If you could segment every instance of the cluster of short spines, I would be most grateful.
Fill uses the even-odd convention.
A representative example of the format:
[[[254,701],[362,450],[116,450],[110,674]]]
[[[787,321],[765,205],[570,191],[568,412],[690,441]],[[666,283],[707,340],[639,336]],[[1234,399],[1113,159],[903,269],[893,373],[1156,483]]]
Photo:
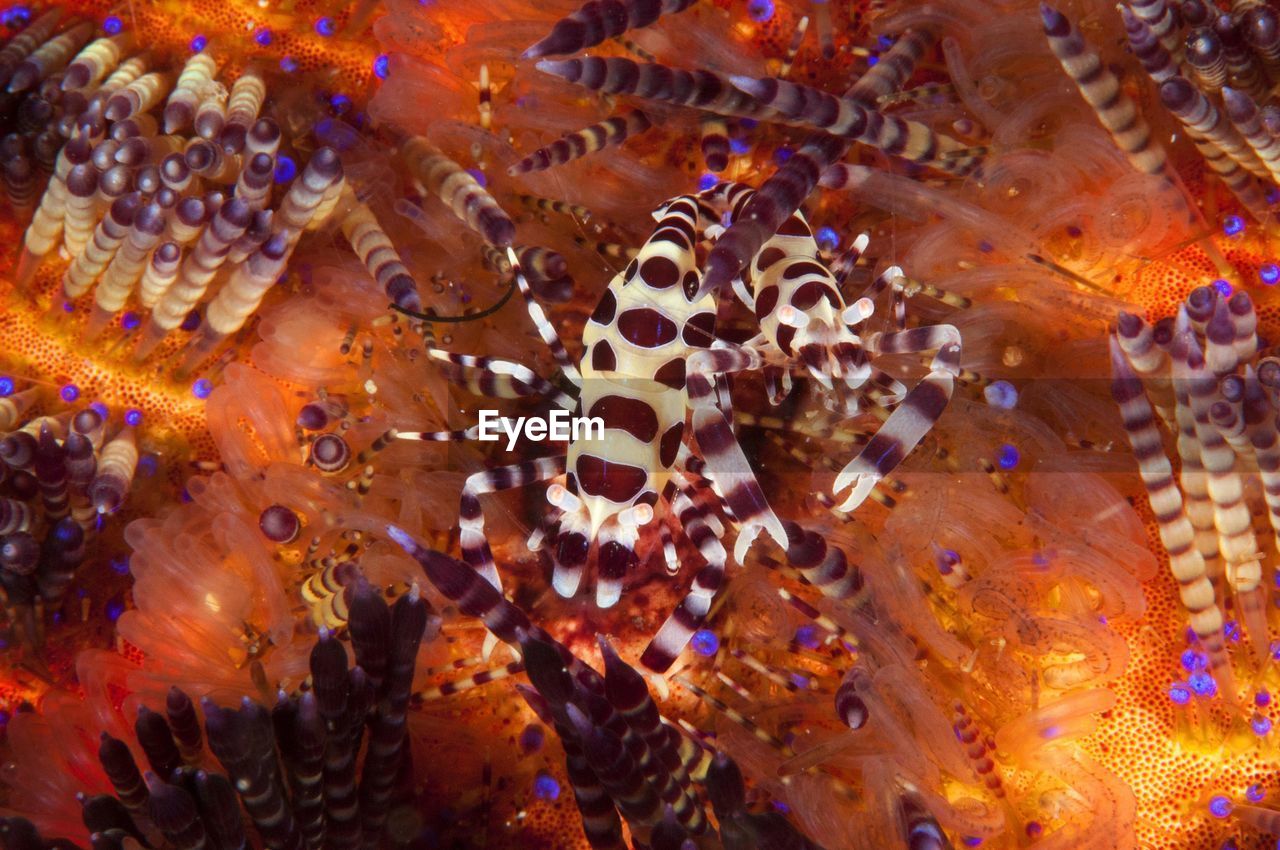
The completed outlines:
[[[103,116],[107,121],[115,122],[148,112],[163,101],[171,89],[172,77],[166,73],[155,71],[150,71],[135,78],[119,89],[110,94],[102,111]]]
[[[146,323],[136,356],[143,359],[169,334],[180,327],[188,314],[205,296],[206,291],[224,262],[233,243],[244,235],[250,221],[251,211],[242,199],[232,197],[220,205],[184,259],[175,278],[157,300]]]
[[[1268,216],[1266,198],[1249,173],[1265,172],[1261,163],[1230,124],[1225,121],[1213,104],[1188,81],[1176,75],[1160,85],[1161,102],[1182,124],[1209,166],[1232,192],[1244,207],[1258,220],[1265,221]]]
[[[140,705],[133,732],[146,764],[140,766],[127,742],[103,732],[97,757],[116,795],[80,796],[83,821],[94,847],[128,847],[127,837],[145,842],[153,830],[179,850],[256,846],[253,832],[264,847],[291,850],[383,846],[387,817],[408,748],[406,717],[419,647],[428,629],[430,609],[415,585],[389,606],[383,596],[360,577],[349,585],[349,629],[356,666],[348,669],[347,651],[334,634],[324,629],[311,653],[308,686],[293,695],[281,691],[270,709],[246,696],[236,707],[224,707],[205,697],[198,708],[183,689],[171,687],[162,712]],[[226,774],[207,769],[206,747]]]
[[[1277,408],[1267,389],[1276,371],[1268,358],[1258,359],[1257,317],[1251,299],[1242,291],[1227,299],[1208,286],[1193,291],[1176,317],[1159,321],[1154,328],[1133,314],[1121,314],[1112,346],[1113,387],[1166,550],[1194,631],[1209,657],[1210,671],[1229,700],[1236,697],[1234,678],[1223,632],[1223,602],[1229,598],[1255,656],[1264,659],[1271,645],[1262,575],[1270,559],[1256,537],[1244,493],[1248,478],[1255,468],[1263,485],[1274,542],[1280,521],[1270,489],[1278,482],[1280,432],[1276,425]],[[1182,468],[1177,479],[1164,452],[1158,418],[1175,434]]]
[[[1256,97],[1264,97],[1267,92],[1268,83],[1266,74],[1246,39],[1241,25],[1243,21],[1234,15],[1220,14],[1212,25],[1222,47],[1223,57],[1229,77],[1236,86]]]
[[[877,91],[864,103],[856,97],[838,98],[816,90],[777,79],[730,78],[705,70],[689,72],[654,63],[638,63],[620,57],[586,57],[578,59],[540,62],[539,69],[592,90],[608,94],[622,94],[682,106],[722,115],[766,120],[817,129],[947,172],[963,175],[977,169],[981,157],[968,153],[968,147],[919,123],[877,111],[874,97],[885,92]],[[894,77],[892,70],[883,76]]]
[[[817,129],[870,146],[885,153],[946,172],[962,176],[975,171],[981,160],[968,145],[934,131],[924,124],[893,115],[880,113],[872,106],[866,105],[856,97],[839,98],[799,84],[773,78],[755,79],[735,76],[730,79],[736,88],[747,92],[777,115],[771,120],[811,129]]]
[[[64,296],[70,300],[77,299],[90,290],[97,279],[102,276],[131,232],[132,225],[142,205],[140,195],[130,194],[117,199],[94,229],[91,239],[68,267],[63,277],[62,289]],[[115,299],[115,289],[106,280],[101,288],[109,292],[103,296],[109,303]]]
[[[1173,382],[1176,407],[1172,421],[1177,432],[1177,451],[1181,460],[1180,481],[1187,500],[1187,515],[1195,534],[1195,545],[1204,560],[1208,576],[1215,581],[1220,580],[1223,570],[1213,519],[1213,508],[1196,430],[1195,416],[1191,408],[1189,387],[1185,382]],[[1202,287],[1192,292],[1186,303],[1186,312],[1196,330],[1202,330],[1211,312],[1216,293]],[[1171,354],[1174,337],[1173,320],[1157,326],[1158,336],[1153,332],[1153,336],[1166,346]]]
[[[191,341],[182,368],[190,370],[249,319],[267,292],[266,273],[282,270],[300,238],[336,217],[346,184],[338,152],[319,147],[288,186],[275,194],[274,185],[293,169],[280,152],[282,133],[273,118],[263,116],[267,78],[257,66],[245,67],[228,90],[218,78],[218,59],[205,50],[189,56],[176,75],[151,67],[148,53],[129,54],[134,40],[126,34],[98,39],[67,57],[66,70],[54,75],[53,96],[41,89],[25,97],[54,96],[44,125],[5,139],[18,164],[6,164],[7,190],[17,209],[32,207],[41,169],[36,154],[53,142],[50,180],[27,231],[16,275],[19,286],[29,285],[42,262],[56,253],[71,258],[62,278],[61,299],[71,303],[93,296],[86,336],[96,338],[134,302],[141,308],[141,327],[131,341],[135,360],[145,359],[176,332],[200,325],[198,311],[212,307],[217,322]],[[420,308],[414,281],[397,278],[393,301],[412,310]],[[47,38],[40,33],[54,25],[42,18],[13,41]],[[20,84],[31,65],[14,62]],[[252,272],[228,277],[227,265]],[[459,201],[475,207],[469,195]]]
[[[38,398],[32,389],[0,399],[0,501],[0,582],[7,611],[26,645],[36,647],[43,641],[45,607],[60,604],[85,556],[86,541],[98,531],[100,517],[118,511],[130,490],[139,457],[131,424],[113,425],[110,439],[105,411],[97,406],[55,417],[29,415]]]
[[[19,93],[32,88],[38,83],[64,67],[92,36],[94,27],[90,22],[81,22],[70,27],[42,44],[24,58],[11,73],[6,91],[11,94]]]
[[[315,218],[328,192],[346,179],[339,153],[331,148],[321,148],[309,161],[282,199],[277,213],[279,229],[291,243],[296,243]]]
[[[240,329],[284,271],[288,256],[288,242],[284,234],[276,233],[268,237],[259,249],[254,251],[235,268],[227,283],[211,301],[206,312],[206,336],[216,341]]]
[[[339,560],[333,559],[332,563],[317,565],[317,569],[301,585],[300,594],[310,610],[313,623],[331,629],[341,629],[347,624],[349,613],[345,588],[355,577],[357,566],[353,560]],[[319,537],[312,542],[319,547]]]
[[[499,638],[520,649],[532,688],[517,687],[535,713],[558,733],[565,753],[567,773],[581,814],[586,839],[592,848],[623,848],[623,820],[634,837],[654,847],[675,848],[713,833],[692,778],[709,770],[704,752],[661,716],[642,675],[624,661],[605,638],[599,639],[605,669],[603,676],[574,656],[565,646],[529,622],[528,617],[471,567],[442,553],[422,547],[401,529],[389,527],[388,534],[418,561],[431,583],[466,615],[479,618]],[[746,811],[739,774],[736,781],[706,773],[706,787],[723,830],[742,829],[745,836],[782,835],[797,843],[777,846],[810,846],[786,820],[776,815],[756,815]],[[720,769],[737,771],[723,755],[716,763]]]
[[[1152,2],[1120,7],[1130,47],[1156,85],[1161,103],[1179,122],[1208,165],[1252,216],[1269,227],[1274,226],[1266,189],[1280,185],[1280,150],[1264,120],[1261,107],[1269,104],[1271,84],[1280,79],[1280,22],[1274,9],[1264,4],[1237,4],[1230,13],[1210,14],[1210,9],[1197,1],[1176,15],[1171,4]],[[1110,90],[1106,69],[1090,74],[1089,86],[1080,86],[1090,104]],[[1140,170],[1149,170],[1162,155],[1157,153],[1158,143],[1150,142],[1144,155],[1135,148],[1131,159]],[[1123,92],[1106,98],[1114,115],[1127,108]],[[1050,35],[1050,41],[1061,58],[1072,36]],[[1118,144],[1129,153],[1127,137],[1115,136]],[[1064,68],[1083,61],[1064,59]],[[1108,119],[1100,109],[1099,116],[1109,129]],[[1052,19],[1059,30],[1064,17]],[[1072,30],[1075,42],[1083,43]]]

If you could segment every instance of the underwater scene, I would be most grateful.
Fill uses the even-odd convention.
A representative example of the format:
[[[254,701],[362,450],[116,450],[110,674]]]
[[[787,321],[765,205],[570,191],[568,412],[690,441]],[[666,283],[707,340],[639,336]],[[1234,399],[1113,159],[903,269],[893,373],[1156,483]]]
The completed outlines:
[[[1238,850],[1280,847],[1280,1],[1263,0],[64,0],[0,1],[0,850],[344,850],[358,848],[518,850]]]

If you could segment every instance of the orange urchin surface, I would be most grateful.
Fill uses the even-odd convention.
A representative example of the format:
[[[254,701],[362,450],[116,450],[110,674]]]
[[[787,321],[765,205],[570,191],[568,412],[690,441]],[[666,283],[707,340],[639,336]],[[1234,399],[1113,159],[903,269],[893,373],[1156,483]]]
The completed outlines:
[[[1275,732],[1256,734],[1249,721],[1260,718],[1258,729],[1270,729],[1266,722],[1280,723],[1275,702],[1254,702],[1258,691],[1273,695],[1280,687],[1280,673],[1272,660],[1259,669],[1246,640],[1230,646],[1240,699],[1235,705],[1222,694],[1206,702],[1194,697],[1186,706],[1176,705],[1170,695],[1171,685],[1187,682],[1188,670],[1181,665],[1183,653],[1192,647],[1182,604],[1143,489],[1134,478],[1116,482],[1145,521],[1150,550],[1159,558],[1160,570],[1144,587],[1148,608],[1140,621],[1112,624],[1128,645],[1129,659],[1125,674],[1109,686],[1117,695],[1117,706],[1102,717],[1097,731],[1083,746],[1130,788],[1136,799],[1140,848],[1217,848],[1233,838],[1239,846],[1274,847],[1274,841],[1231,819],[1213,816],[1208,804],[1217,795],[1274,809],[1280,802],[1280,735]],[[1192,288],[1210,283],[1223,275],[1201,246],[1187,244],[1160,261],[1141,263],[1133,270],[1118,275],[1118,293],[1144,308],[1149,321],[1173,315]],[[1231,265],[1230,282],[1249,293],[1258,309],[1260,338],[1273,344],[1280,332],[1280,296],[1260,278],[1259,270],[1278,256],[1260,228],[1251,224],[1230,237],[1220,229],[1211,239]],[[1255,530],[1262,537],[1270,536],[1264,511],[1255,517]],[[1166,438],[1167,453],[1177,461],[1171,438]]]
[[[1276,771],[1280,742],[1275,733],[1262,737],[1251,732],[1247,721],[1254,710],[1248,694],[1244,709],[1227,710],[1220,696],[1209,711],[1194,698],[1188,706],[1176,706],[1169,696],[1174,681],[1186,681],[1187,671],[1179,666],[1182,653],[1190,647],[1185,626],[1185,613],[1167,569],[1167,558],[1161,557],[1161,572],[1144,586],[1148,609],[1139,622],[1114,625],[1129,647],[1129,661],[1125,674],[1110,685],[1117,697],[1116,707],[1102,716],[1097,730],[1084,744],[1085,749],[1124,782],[1136,796],[1138,845],[1147,849],[1216,848],[1231,836],[1249,837],[1260,847],[1273,847],[1273,840],[1261,838],[1230,820],[1221,820],[1210,815],[1209,802],[1216,794],[1243,802],[1250,786],[1259,785],[1266,795],[1260,805],[1274,806],[1280,794]],[[1273,668],[1260,684],[1273,690],[1280,682]],[[1146,523],[1154,551],[1161,551],[1153,520]],[[1274,709],[1259,709],[1260,716],[1280,720]],[[1248,650],[1237,644],[1234,658],[1244,659]],[[1142,509],[1145,496],[1139,490],[1134,501]]]
[[[113,347],[123,332],[118,328],[91,345],[64,331],[62,308],[46,295],[33,300],[37,287],[31,293],[19,294],[9,290],[4,310],[6,319],[0,327],[0,345],[8,355],[8,361],[21,381],[44,382],[57,389],[72,384],[86,400],[100,400],[116,411],[134,407],[142,412],[151,439],[185,445],[207,446],[202,402],[193,396],[190,386],[154,376],[154,367],[141,368],[114,354]],[[65,265],[59,264],[39,277],[56,287]]]
[[[376,8],[376,3],[335,4],[336,9],[318,0],[303,0],[274,4],[244,0],[196,0],[192,2],[166,1],[128,4],[125,8],[101,0],[61,3],[62,8],[97,19],[109,13],[118,14],[142,44],[165,55],[180,57],[187,55],[194,40],[202,39],[221,62],[229,63],[232,70],[253,62],[308,76],[310,82],[353,95],[363,94],[373,79],[373,63],[378,54],[375,40],[352,35],[363,31]],[[332,23],[331,29],[327,23],[318,29],[317,24],[323,17]],[[322,36],[320,29],[333,34]]]

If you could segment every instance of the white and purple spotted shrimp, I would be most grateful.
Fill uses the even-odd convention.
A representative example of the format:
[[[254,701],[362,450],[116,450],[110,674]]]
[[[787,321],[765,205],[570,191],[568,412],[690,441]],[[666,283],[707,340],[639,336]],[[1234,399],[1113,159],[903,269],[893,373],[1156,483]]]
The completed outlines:
[[[572,439],[566,452],[472,474],[464,486],[459,509],[463,558],[495,587],[502,586],[485,533],[480,495],[546,480],[551,513],[528,540],[531,551],[549,544],[553,587],[563,598],[576,595],[593,563],[596,605],[608,609],[620,599],[625,579],[640,561],[637,552],[644,528],[654,525],[671,573],[679,570],[671,530],[684,533],[706,561],[681,604],[659,629],[641,662],[656,673],[668,669],[704,620],[724,581],[727,558],[716,508],[737,530],[734,557],[740,563],[762,529],[786,551],[792,541],[769,505],[733,431],[728,379],[732,374],[762,370],[775,403],[790,393],[792,371],[807,373],[825,390],[826,406],[847,417],[862,412],[869,381],[879,404],[894,411],[837,478],[835,492],[852,488],[840,509],[851,511],[921,440],[948,403],[959,366],[959,333],[949,324],[859,335],[853,330],[872,314],[877,295],[900,288],[901,272],[892,266],[871,284],[866,294],[847,307],[802,214],[795,212],[763,247],[733,291],[754,314],[760,333],[740,346],[715,337],[717,294],[702,293],[697,247],[740,214],[754,192],[741,184],[721,183],[699,194],[679,196],[659,206],[655,231],[624,271],[613,279],[583,330],[583,362],[575,364],[531,294],[514,254],[511,262],[534,324],[575,392],[561,392],[520,364],[435,351],[455,381],[486,394],[507,397],[542,395],[564,409],[604,422],[604,439]],[[875,354],[936,351],[930,374],[911,390],[870,363]],[[409,439],[458,439],[469,432],[399,435]]]
[[[878,481],[899,465],[939,418],[950,399],[960,368],[960,334],[954,326],[943,324],[906,329],[898,295],[905,277],[896,265],[885,269],[859,298],[847,305],[831,272],[820,259],[818,246],[804,216],[797,211],[768,239],[733,287],[739,298],[754,311],[760,333],[738,347],[720,341],[707,351],[692,354],[689,372],[721,374],[754,370],[763,371],[771,400],[778,404],[792,391],[791,372],[804,371],[825,389],[824,405],[847,418],[863,412],[868,388],[876,388],[877,403],[894,411],[863,448],[836,476],[834,493],[850,490],[838,510],[849,513],[862,503]],[[870,362],[875,355],[917,353],[936,351],[927,376],[910,390]],[[877,297],[887,290],[893,292],[896,330],[859,335],[855,330],[873,314]],[[864,234],[854,241],[853,252],[860,255],[868,241]]]
[[[575,365],[531,294],[515,256],[511,261],[532,319],[578,398],[553,390],[548,383],[520,364],[433,351],[434,357],[446,361],[453,379],[502,397],[544,395],[560,406],[604,421],[604,440],[572,440],[566,454],[536,459],[474,474],[465,483],[460,504],[461,547],[465,559],[496,588],[502,586],[485,533],[481,494],[552,480],[547,496],[553,512],[529,540],[531,550],[550,540],[553,588],[563,597],[574,596],[594,561],[597,605],[605,609],[619,601],[625,577],[639,560],[635,551],[643,529],[659,517],[657,532],[671,572],[678,570],[668,525],[682,530],[709,563],[695,579],[691,594],[659,633],[643,660],[651,669],[666,670],[699,625],[723,579],[726,553],[719,539],[725,528],[707,506],[702,489],[714,492],[726,517],[739,529],[735,554],[740,561],[761,529],[785,548],[788,541],[782,523],[772,512],[736,439],[726,413],[727,386],[722,375],[686,375],[690,355],[709,348],[715,340],[716,296],[700,296],[696,246],[749,189],[726,182],[700,194],[675,197],[656,210],[657,228],[628,267],[611,282],[584,329],[582,366]],[[399,435],[408,439],[457,439],[466,432]],[[690,447],[686,432],[691,412],[698,455]]]

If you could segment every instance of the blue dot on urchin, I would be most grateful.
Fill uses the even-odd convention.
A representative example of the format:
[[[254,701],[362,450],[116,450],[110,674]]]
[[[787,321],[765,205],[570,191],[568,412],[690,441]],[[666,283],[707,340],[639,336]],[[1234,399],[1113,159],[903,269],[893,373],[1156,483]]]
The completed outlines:
[[[826,251],[833,251],[839,247],[840,241],[839,234],[832,228],[828,226],[824,226],[818,229],[815,235],[816,241],[820,249]]]
[[[538,799],[550,802],[557,800],[561,790],[559,781],[546,772],[540,772],[535,779],[534,788],[534,794]]]
[[[774,3],[770,0],[749,0],[747,7],[748,14],[751,20],[760,23],[768,22],[774,16],[775,10]]]
[[[290,157],[286,155],[280,155],[277,159],[274,175],[274,179],[276,183],[284,183],[293,179],[297,173],[297,166],[294,160]]]
[[[693,636],[691,640],[691,644],[695,652],[704,656],[711,656],[715,655],[719,647],[719,638],[711,631],[707,629],[699,629]]]
[[[1188,683],[1193,691],[1200,696],[1213,696],[1217,691],[1217,687],[1216,682],[1212,676],[1203,670],[1199,670],[1188,676]]]

